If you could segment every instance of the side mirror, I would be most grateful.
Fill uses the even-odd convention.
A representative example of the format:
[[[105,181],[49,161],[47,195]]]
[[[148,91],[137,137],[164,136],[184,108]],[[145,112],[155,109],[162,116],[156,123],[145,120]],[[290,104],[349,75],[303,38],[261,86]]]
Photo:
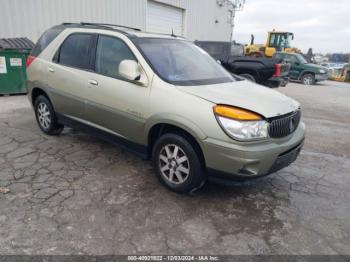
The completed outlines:
[[[119,65],[119,70],[118,68],[119,75],[127,79],[132,81],[139,80],[141,76],[140,69],[139,71],[139,66],[137,62],[132,60],[123,60]]]
[[[143,86],[147,86],[148,82],[146,74],[144,73],[143,72],[140,66],[136,61],[132,60],[123,60],[119,65],[119,67],[118,72],[120,76],[126,79],[134,82],[139,85]]]
[[[300,62],[295,62],[294,64],[298,66],[300,65]]]

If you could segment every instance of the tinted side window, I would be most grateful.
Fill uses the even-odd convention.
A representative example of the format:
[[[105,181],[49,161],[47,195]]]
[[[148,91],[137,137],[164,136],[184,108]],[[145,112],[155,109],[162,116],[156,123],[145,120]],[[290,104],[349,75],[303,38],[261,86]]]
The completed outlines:
[[[279,59],[283,59],[283,55],[279,53],[276,53],[274,57],[274,58]]]
[[[128,47],[123,41],[113,37],[103,36],[99,36],[98,41],[96,53],[95,70],[97,73],[113,77],[120,77],[118,71],[119,73],[119,67],[120,63],[124,60],[132,60],[136,61],[136,58]]]
[[[234,56],[244,56],[244,49],[243,45],[237,44],[232,44],[231,47],[231,55]]]
[[[64,29],[63,27],[56,27],[48,30],[42,35],[33,49],[31,53],[31,55],[38,57],[42,51],[59,35]]]
[[[296,57],[292,55],[289,55],[287,56],[288,60],[289,60],[294,64],[298,62],[298,61],[297,57]]]
[[[199,43],[201,44],[195,43],[199,46],[212,56],[217,57],[215,56],[219,56],[225,53],[226,48],[225,43]]]
[[[60,51],[58,58],[58,63],[64,65],[70,66],[82,69],[90,69],[90,59],[91,53],[90,51],[93,38],[93,35],[87,34],[73,34],[68,36],[61,46]]]

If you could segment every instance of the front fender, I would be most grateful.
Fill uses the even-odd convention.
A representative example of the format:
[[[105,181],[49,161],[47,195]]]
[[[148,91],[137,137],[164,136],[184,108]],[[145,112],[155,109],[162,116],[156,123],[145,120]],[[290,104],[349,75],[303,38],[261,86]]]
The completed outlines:
[[[307,69],[308,70],[305,70],[301,71],[299,75],[298,80],[301,80],[302,76],[307,73],[315,75],[316,73]]]
[[[207,136],[199,126],[189,119],[183,116],[178,115],[174,114],[164,113],[160,113],[162,114],[157,114],[152,116],[146,121],[145,128],[144,137],[145,141],[148,141],[148,135],[150,131],[155,125],[160,124],[167,124],[175,126],[184,130],[189,133],[194,137],[199,140],[203,140],[207,138]]]

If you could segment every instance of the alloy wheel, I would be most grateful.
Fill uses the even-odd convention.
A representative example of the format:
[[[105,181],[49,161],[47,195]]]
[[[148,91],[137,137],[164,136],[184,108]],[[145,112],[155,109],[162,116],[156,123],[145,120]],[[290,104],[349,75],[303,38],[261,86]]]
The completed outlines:
[[[185,152],[178,145],[172,144],[166,144],[161,150],[159,156],[159,166],[162,176],[169,182],[175,184],[181,184],[185,182],[188,178],[190,173],[190,164],[189,159]]]
[[[312,77],[311,76],[307,76],[303,78],[303,83],[306,85],[311,85],[313,81]]]
[[[44,103],[42,102],[38,105],[37,110],[37,114],[39,122],[42,128],[47,129],[50,127],[51,123],[51,115],[48,106]]]

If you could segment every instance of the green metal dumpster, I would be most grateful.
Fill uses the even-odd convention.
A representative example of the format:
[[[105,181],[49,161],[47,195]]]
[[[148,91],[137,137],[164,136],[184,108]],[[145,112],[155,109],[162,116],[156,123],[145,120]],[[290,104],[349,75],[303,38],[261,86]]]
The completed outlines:
[[[26,74],[26,59],[34,45],[33,42],[26,38],[10,38],[8,39],[0,39],[0,95],[7,94],[14,94],[27,93],[26,84],[27,77]]]

